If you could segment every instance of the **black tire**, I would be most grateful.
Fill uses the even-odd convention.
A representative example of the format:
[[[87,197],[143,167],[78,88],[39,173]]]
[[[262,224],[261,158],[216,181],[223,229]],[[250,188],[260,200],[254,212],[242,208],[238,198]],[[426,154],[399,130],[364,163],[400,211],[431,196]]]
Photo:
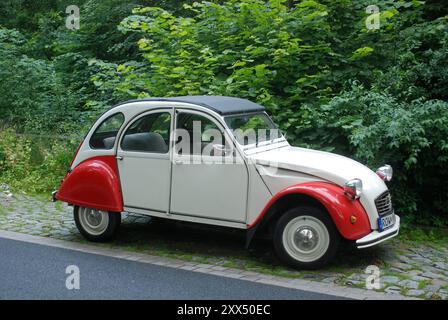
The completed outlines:
[[[77,228],[84,238],[90,241],[95,242],[105,242],[110,240],[114,238],[118,231],[119,227],[121,223],[121,213],[115,212],[103,212],[107,217],[107,222],[105,225],[104,230],[100,230],[98,233],[94,234],[87,229],[83,224],[85,224],[84,219],[81,215],[83,215],[85,209],[90,210],[86,208],[81,208],[81,211],[79,206],[74,206],[74,218]]]
[[[291,266],[298,269],[317,269],[322,267],[329,263],[336,254],[340,241],[340,235],[332,220],[324,210],[315,207],[307,206],[301,206],[292,209],[284,213],[279,219],[275,227],[273,241],[275,250],[278,256],[282,261]],[[297,237],[305,237],[305,242],[301,241],[302,247],[303,245],[309,246],[310,244],[316,246],[309,251],[310,256],[307,256],[306,250],[299,251],[296,241]],[[305,234],[299,234],[294,230],[296,225],[301,225],[300,228]],[[321,235],[321,240],[318,236],[313,238],[313,234]],[[287,242],[291,242],[294,244],[284,244],[284,238]],[[317,225],[318,232],[312,228]],[[307,233],[311,238],[306,237]],[[312,254],[316,255],[315,260]],[[307,222],[311,225],[306,226]],[[294,257],[290,252],[296,255]],[[304,259],[300,260],[303,255]],[[310,239],[313,239],[312,244]]]

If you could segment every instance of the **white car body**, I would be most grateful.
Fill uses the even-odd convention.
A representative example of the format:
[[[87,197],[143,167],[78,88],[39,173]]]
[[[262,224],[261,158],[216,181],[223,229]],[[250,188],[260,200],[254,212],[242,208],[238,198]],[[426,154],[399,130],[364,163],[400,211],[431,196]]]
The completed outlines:
[[[226,124],[223,114],[201,103],[195,103],[193,98],[185,99],[181,97],[170,99],[152,99],[128,102],[114,107],[102,115],[88,133],[80,147],[70,167],[70,172],[76,172],[77,167],[95,157],[113,157],[117,159],[117,164],[124,211],[164,218],[244,229],[249,229],[255,225],[263,212],[275,196],[290,186],[318,182],[339,186],[341,190],[347,182],[353,179],[362,179],[362,193],[359,200],[367,215],[370,231],[361,238],[355,240],[359,249],[370,246],[397,235],[400,221],[397,215],[393,226],[383,231],[379,230],[378,223],[379,215],[375,201],[381,195],[387,193],[388,189],[384,181],[373,171],[356,161],[336,154],[291,146],[284,137],[255,145],[243,146],[236,142],[232,132]],[[174,138],[170,140],[169,152],[164,154],[128,151],[122,149],[123,134],[139,117],[161,111],[171,114],[171,131],[176,127],[175,121],[177,112],[186,112],[199,114],[211,120],[221,129],[225,137],[235,148],[235,164],[201,164],[201,156],[192,155],[193,159],[199,160],[196,164],[187,163],[192,158],[173,152]],[[108,150],[91,148],[89,142],[99,126],[107,119],[118,112],[124,114],[124,122],[118,132],[112,148]],[[74,199],[61,194],[58,199],[77,205]]]

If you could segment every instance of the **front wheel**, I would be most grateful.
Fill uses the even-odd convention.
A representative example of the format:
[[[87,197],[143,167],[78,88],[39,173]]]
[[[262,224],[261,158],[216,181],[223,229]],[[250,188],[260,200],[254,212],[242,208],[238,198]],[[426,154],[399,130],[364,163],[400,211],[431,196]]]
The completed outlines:
[[[274,233],[274,247],[279,257],[288,264],[296,268],[305,269],[317,269],[327,264],[334,256],[337,250],[340,240],[340,236],[333,222],[326,212],[318,208],[312,207],[298,207],[287,211],[278,221]]]
[[[74,206],[74,217],[76,225],[81,234],[90,241],[99,242],[107,241],[113,238],[118,230],[121,220],[121,213],[102,211],[84,207]]]

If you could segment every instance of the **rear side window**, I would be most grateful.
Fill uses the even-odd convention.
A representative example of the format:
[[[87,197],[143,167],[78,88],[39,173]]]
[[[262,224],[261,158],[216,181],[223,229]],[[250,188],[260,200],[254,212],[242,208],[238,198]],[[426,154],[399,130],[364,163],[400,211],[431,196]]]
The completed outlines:
[[[121,113],[117,113],[105,119],[98,127],[95,131],[90,140],[90,147],[93,149],[103,149],[108,150],[113,148],[117,134],[123,124],[124,120],[124,115]]]

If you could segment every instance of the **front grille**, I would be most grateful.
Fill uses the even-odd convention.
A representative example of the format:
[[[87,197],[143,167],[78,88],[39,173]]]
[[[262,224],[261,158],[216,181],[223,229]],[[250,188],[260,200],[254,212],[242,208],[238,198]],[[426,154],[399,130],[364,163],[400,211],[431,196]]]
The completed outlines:
[[[379,215],[382,216],[391,212],[392,211],[392,207],[391,196],[388,190],[378,197],[375,201],[376,208]]]

